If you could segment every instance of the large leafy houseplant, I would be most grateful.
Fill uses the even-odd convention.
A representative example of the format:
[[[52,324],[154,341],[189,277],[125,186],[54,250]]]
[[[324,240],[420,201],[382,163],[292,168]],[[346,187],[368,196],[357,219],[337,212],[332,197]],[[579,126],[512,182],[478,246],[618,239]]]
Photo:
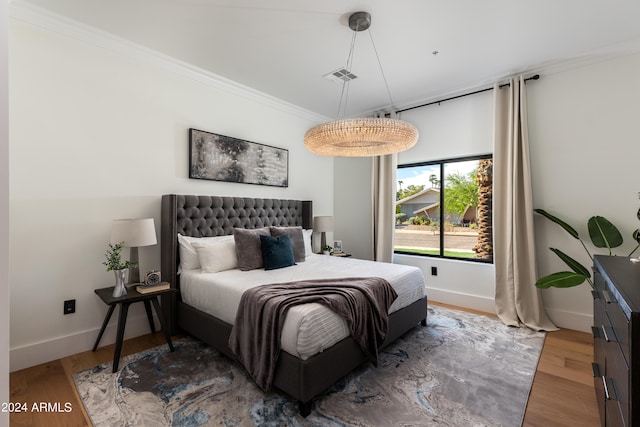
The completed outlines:
[[[565,288],[577,286],[587,281],[593,289],[594,287],[590,271],[580,263],[559,249],[555,248],[549,248],[572,270],[554,273],[540,278],[536,281],[535,286],[544,289],[552,287]],[[608,248],[609,255],[613,255],[612,249],[621,246],[623,242],[623,237],[615,225],[605,218],[601,216],[593,216],[588,220],[587,227],[592,244],[597,248]],[[593,256],[576,230],[566,222],[551,214],[542,209],[534,209],[535,212],[555,223],[561,227],[574,238],[578,240],[593,262]],[[633,239],[638,241],[638,230],[633,231]],[[640,241],[628,256],[630,257],[640,246]]]

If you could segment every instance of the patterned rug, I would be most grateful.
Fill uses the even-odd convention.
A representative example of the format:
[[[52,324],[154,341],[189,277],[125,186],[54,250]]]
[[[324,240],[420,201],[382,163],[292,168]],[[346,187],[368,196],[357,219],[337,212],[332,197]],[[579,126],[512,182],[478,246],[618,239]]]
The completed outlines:
[[[249,380],[241,367],[199,341],[187,338],[175,342],[176,351],[170,354],[165,345],[122,358],[118,373],[111,374],[111,362],[74,374],[74,380],[87,412],[96,426],[263,426],[520,426],[545,335],[525,328],[511,328],[492,318],[429,305],[428,326],[415,328],[381,353],[378,369],[367,363],[314,400],[312,413],[305,419],[298,415],[296,402],[277,392],[264,393]]]

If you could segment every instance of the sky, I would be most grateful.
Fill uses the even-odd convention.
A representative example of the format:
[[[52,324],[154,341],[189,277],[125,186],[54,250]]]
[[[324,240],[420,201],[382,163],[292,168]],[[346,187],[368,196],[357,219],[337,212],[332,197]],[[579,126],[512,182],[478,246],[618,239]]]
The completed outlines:
[[[427,187],[432,186],[428,178],[434,173],[439,179],[440,175],[440,165],[429,165],[427,166],[423,166],[404,168],[399,168],[397,171],[397,181],[402,181],[401,188],[406,188],[411,185],[426,185]],[[478,160],[473,160],[471,161],[457,162],[445,165],[445,171],[446,175],[457,172],[465,176],[478,166]],[[398,184],[398,189],[401,187]]]

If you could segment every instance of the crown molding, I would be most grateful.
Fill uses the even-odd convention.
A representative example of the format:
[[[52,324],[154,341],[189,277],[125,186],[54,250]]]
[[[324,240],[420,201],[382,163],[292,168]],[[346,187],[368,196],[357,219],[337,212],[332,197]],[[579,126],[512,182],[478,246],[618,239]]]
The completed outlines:
[[[536,74],[540,75],[542,80],[546,76],[570,71],[618,59],[624,57],[640,54],[640,38],[597,48],[572,57],[559,58],[530,66],[504,74],[498,74],[472,82],[462,87],[453,89],[446,89],[435,91],[428,97],[417,99],[402,105],[395,106],[396,110],[406,109],[428,103],[433,103],[450,98],[471,93],[480,90],[492,88],[495,83],[502,84],[507,83],[511,77],[521,75],[528,77]]]
[[[225,92],[250,100],[315,123],[323,122],[329,120],[328,118],[285,101],[187,63],[106,32],[60,15],[29,3],[23,0],[12,0],[9,4],[9,16],[11,20],[18,21],[86,43],[122,54],[161,68],[186,78]]]
[[[550,61],[534,66],[529,67],[527,73],[532,74],[554,74],[581,68],[618,59],[624,57],[640,54],[640,38],[634,39],[594,49],[577,56]]]

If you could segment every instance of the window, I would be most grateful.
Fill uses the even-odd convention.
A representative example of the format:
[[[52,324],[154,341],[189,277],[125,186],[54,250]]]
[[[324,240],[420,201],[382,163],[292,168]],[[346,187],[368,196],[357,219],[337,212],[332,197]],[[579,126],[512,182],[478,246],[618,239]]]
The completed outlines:
[[[492,155],[479,156],[403,165],[398,166],[397,177],[395,242],[394,252],[400,253],[487,262],[493,262],[492,233]]]

